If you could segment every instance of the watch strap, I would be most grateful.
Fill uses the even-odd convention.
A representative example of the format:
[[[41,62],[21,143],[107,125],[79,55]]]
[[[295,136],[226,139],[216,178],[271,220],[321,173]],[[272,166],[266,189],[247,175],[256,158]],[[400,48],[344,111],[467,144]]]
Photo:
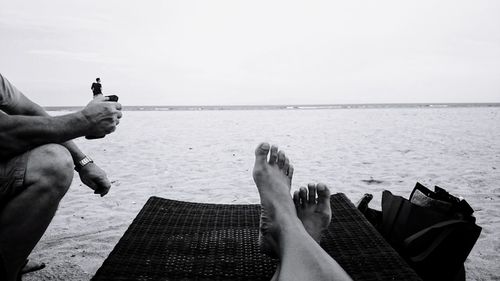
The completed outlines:
[[[89,164],[94,162],[90,157],[86,156],[80,160],[79,161],[75,163],[75,170],[78,171],[79,171],[84,167]]]

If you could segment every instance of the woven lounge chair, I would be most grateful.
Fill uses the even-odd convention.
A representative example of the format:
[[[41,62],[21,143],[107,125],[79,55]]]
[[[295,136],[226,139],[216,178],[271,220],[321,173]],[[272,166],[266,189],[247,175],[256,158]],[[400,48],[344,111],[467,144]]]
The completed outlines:
[[[134,280],[270,280],[278,262],[261,253],[257,242],[260,210],[260,205],[231,205],[191,203],[151,197],[140,212],[93,278],[92,281]],[[324,234],[321,245],[350,275],[355,280],[421,280],[399,255],[394,251],[377,231],[343,194],[331,195],[331,201],[333,216],[329,229]]]

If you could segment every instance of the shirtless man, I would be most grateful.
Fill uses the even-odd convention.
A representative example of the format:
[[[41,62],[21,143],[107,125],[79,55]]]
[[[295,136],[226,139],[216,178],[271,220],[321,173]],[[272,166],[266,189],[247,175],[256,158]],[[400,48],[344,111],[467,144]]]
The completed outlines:
[[[263,142],[258,146],[255,152],[256,157],[253,172],[253,177],[260,195],[262,210],[260,228],[260,243],[263,251],[279,258],[280,262],[274,275],[272,281],[284,280],[288,281],[301,280],[352,280],[335,260],[320,247],[319,242],[322,231],[328,227],[331,218],[330,197],[329,189],[323,184],[309,184],[307,189],[303,187],[291,197],[290,191],[293,172],[293,168],[285,154],[276,147]]]
[[[104,171],[100,168],[73,143],[72,139],[87,135],[104,135],[114,132],[122,115],[120,103],[107,102],[103,96],[97,97],[80,111],[62,116],[50,117],[43,108],[30,100],[11,84],[0,73],[0,280],[11,281],[16,279],[26,259],[44,233],[55,213],[59,203],[70,186],[75,168],[79,174],[81,181],[101,196],[107,195],[111,185]]]

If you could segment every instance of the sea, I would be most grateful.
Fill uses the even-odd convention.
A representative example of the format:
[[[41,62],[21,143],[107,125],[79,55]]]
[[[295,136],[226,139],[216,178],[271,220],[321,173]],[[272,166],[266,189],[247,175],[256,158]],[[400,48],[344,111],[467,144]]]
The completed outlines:
[[[193,111],[216,110],[315,110],[338,109],[349,109],[378,108],[422,108],[475,107],[500,107],[500,103],[377,103],[373,104],[322,104],[286,105],[174,105],[138,105],[124,106],[122,110],[131,111]],[[83,106],[46,106],[45,109],[49,111],[75,111],[81,109]]]

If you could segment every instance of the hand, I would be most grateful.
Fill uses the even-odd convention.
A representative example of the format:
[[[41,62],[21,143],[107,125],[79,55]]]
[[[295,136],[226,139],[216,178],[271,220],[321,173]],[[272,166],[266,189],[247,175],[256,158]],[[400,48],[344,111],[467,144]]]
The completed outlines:
[[[101,197],[105,196],[108,193],[111,186],[106,174],[103,170],[94,163],[90,163],[86,165],[79,171],[79,175],[82,182],[89,187],[94,190],[94,194],[100,194]]]
[[[111,102],[107,101],[107,98],[103,96],[99,96],[92,100],[80,113],[85,117],[84,119],[88,122],[87,131],[86,135],[97,136],[104,136],[115,131],[118,124],[122,116],[121,109],[121,104],[116,102]]]

